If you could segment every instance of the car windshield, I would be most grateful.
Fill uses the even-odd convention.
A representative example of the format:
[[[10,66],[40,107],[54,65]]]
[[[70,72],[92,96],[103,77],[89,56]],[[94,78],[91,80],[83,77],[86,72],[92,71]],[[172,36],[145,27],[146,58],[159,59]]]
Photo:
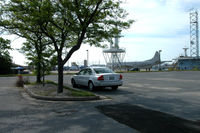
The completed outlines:
[[[94,68],[94,70],[97,74],[104,73],[114,73],[111,69],[105,68]]]

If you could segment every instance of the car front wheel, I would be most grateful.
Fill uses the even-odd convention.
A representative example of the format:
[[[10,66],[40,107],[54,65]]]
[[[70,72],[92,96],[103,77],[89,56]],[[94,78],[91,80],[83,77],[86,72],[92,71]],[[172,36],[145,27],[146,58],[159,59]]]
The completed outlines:
[[[94,89],[94,85],[91,81],[88,83],[88,87],[90,91],[93,91]]]
[[[71,83],[73,87],[73,88],[77,87],[77,85],[74,79],[73,80],[72,78]]]

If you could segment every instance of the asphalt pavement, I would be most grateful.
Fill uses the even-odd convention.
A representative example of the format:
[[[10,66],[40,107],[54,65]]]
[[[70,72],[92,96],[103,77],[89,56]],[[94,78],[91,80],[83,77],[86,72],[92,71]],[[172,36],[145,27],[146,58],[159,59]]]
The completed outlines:
[[[26,94],[22,88],[18,88],[14,86],[17,77],[0,77],[0,133],[108,133],[112,132],[119,133],[137,133],[137,131],[106,116],[99,112],[99,111],[94,107],[98,105],[102,105],[106,104],[106,101],[102,101],[78,102],[61,101],[57,102],[53,101],[46,101],[38,100],[31,98]]]
[[[196,71],[193,72],[190,71],[186,72],[152,72],[130,73],[123,73],[124,81],[124,85],[120,87],[117,91],[113,91],[109,88],[95,90],[94,93],[108,97],[108,99],[104,100],[81,102],[75,102],[71,101],[59,102],[42,101],[31,98],[21,89],[13,86],[17,77],[0,77],[0,132],[7,133],[13,132],[17,133],[30,132],[37,133],[50,132],[89,133],[97,132],[102,133],[108,133],[112,132],[121,133],[132,133],[139,132],[134,129],[109,117],[105,116],[104,114],[100,113],[96,106],[107,105],[124,104],[132,105],[156,111],[162,112],[166,114],[172,115],[181,119],[188,120],[196,122],[200,120],[200,82],[199,78],[200,72]],[[70,86],[70,75],[64,75],[64,84]],[[57,75],[50,75],[45,78],[49,80],[57,81]],[[35,81],[35,77],[29,77],[29,80]],[[88,90],[85,86],[78,89]]]
[[[117,91],[113,91],[109,88],[93,91],[98,95],[103,95],[108,97],[112,99],[110,102],[114,104],[127,103],[142,106],[151,109],[167,113],[186,119],[195,121],[199,121],[200,119],[200,71],[174,71],[170,72],[150,72],[128,73],[122,73],[124,82],[122,87],[121,85]],[[70,85],[70,76],[65,75],[64,82],[66,85]],[[53,76],[49,76],[48,79],[53,80]],[[89,90],[85,87],[82,87],[83,90]]]

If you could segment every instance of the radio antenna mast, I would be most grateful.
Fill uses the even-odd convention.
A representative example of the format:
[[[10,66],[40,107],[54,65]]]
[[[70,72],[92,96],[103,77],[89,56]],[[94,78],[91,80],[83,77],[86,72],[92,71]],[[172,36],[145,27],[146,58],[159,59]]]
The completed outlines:
[[[199,58],[199,37],[198,22],[198,14],[197,10],[193,9],[190,11],[190,55],[191,57],[195,57]]]

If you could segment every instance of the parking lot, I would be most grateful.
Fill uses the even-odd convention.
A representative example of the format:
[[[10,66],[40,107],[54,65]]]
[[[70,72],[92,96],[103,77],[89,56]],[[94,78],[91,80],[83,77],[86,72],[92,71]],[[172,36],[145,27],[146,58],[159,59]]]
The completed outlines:
[[[167,120],[173,116],[186,120],[199,121],[200,119],[200,84],[199,79],[200,71],[188,71],[186,72],[149,72],[127,73],[123,73],[124,84],[118,90],[114,91],[109,88],[95,90],[94,93],[107,97],[106,99],[94,101],[54,102],[36,100],[30,97],[20,89],[13,86],[17,78],[18,77],[0,77],[0,95],[1,93],[0,101],[1,109],[0,107],[1,117],[0,132],[38,132],[42,131],[51,132],[65,131],[72,132],[116,132],[120,133],[125,132],[129,133],[138,132],[134,130],[135,124],[132,129],[125,124],[121,124],[99,112],[95,107],[99,106],[114,105],[118,107],[130,107],[135,111],[138,109],[143,111],[135,112],[141,116],[146,115],[145,119],[152,110],[156,111],[152,117],[162,119],[159,112],[163,112],[166,119]],[[70,81],[71,75],[64,75],[64,84],[70,86],[71,86]],[[52,80],[57,82],[57,75],[46,76],[46,80]],[[142,129],[145,123],[139,123],[136,121]],[[35,81],[35,77],[28,77],[31,81]],[[81,87],[82,90],[89,91],[86,87]],[[143,114],[146,110],[148,113]],[[159,121],[155,120],[154,124]],[[61,129],[58,125],[60,125]]]
[[[180,117],[192,120],[200,120],[200,112],[199,114],[200,106],[200,71],[190,71],[182,72],[184,71],[176,72],[149,72],[127,73],[122,73],[124,82],[122,87],[121,85],[117,91],[113,91],[108,88],[96,90],[95,89],[94,93],[105,96],[112,99],[108,102],[115,103],[129,103],[139,105],[155,110],[161,111],[167,113],[173,114]],[[71,85],[70,80],[71,75],[64,75],[64,84]],[[57,81],[57,76],[48,76],[47,79]],[[89,91],[86,87],[82,87],[79,89],[87,90]]]

